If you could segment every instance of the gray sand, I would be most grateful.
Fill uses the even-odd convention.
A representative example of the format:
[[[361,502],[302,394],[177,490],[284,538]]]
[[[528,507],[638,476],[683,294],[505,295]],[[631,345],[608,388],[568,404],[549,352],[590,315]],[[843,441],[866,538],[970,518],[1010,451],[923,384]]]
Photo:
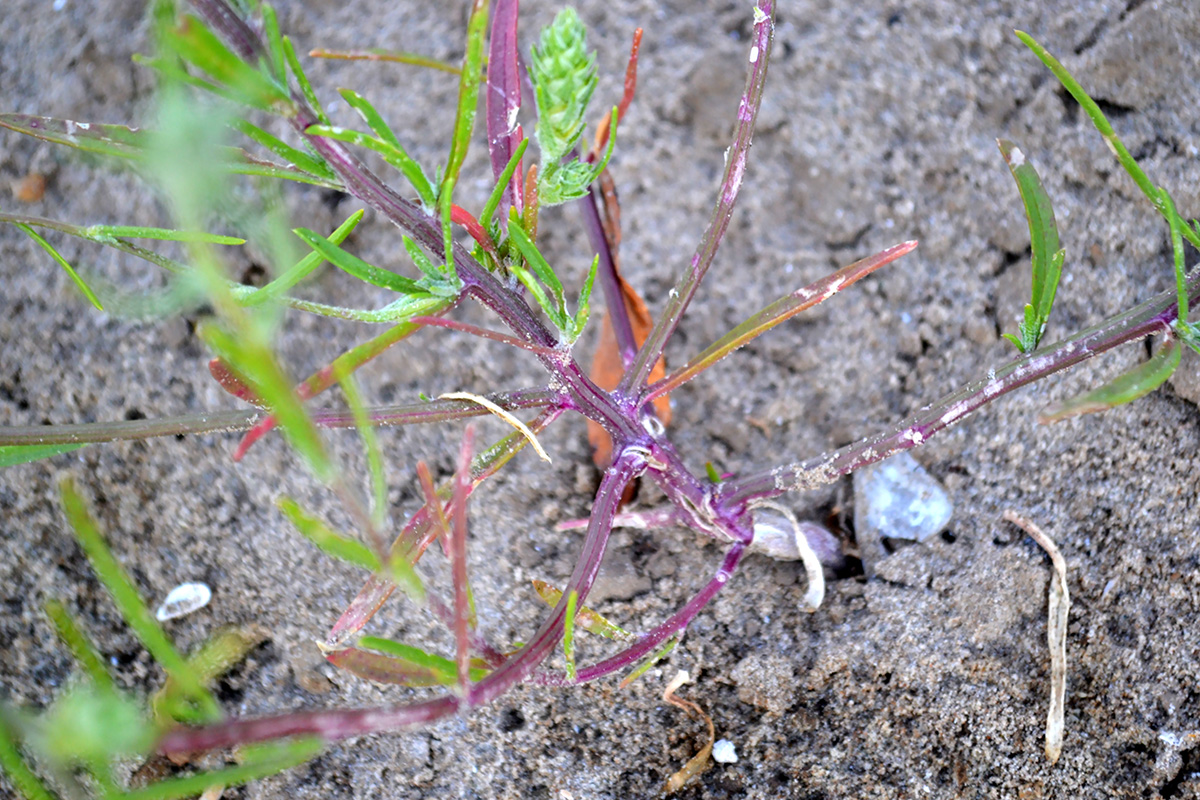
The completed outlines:
[[[1195,477],[1200,471],[1200,420],[1186,381],[1113,412],[1042,428],[1035,413],[1146,358],[1139,344],[1000,401],[914,453],[949,490],[956,509],[947,534],[883,560],[875,580],[838,579],[817,614],[801,613],[801,566],[751,557],[660,670],[622,692],[613,679],[572,691],[521,689],[474,713],[419,732],[342,741],[309,766],[225,795],[248,798],[623,798],[652,796],[703,742],[703,725],[659,699],[665,682],[683,668],[697,681],[681,693],[706,709],[741,760],[709,770],[679,798],[988,798],[1199,797],[1200,543]],[[691,463],[736,472],[833,447],[882,428],[1010,355],[997,330],[1012,331],[1028,290],[1028,240],[1016,190],[993,141],[1014,138],[1039,168],[1058,209],[1068,266],[1048,335],[1054,340],[1172,286],[1166,230],[1087,122],[1010,30],[1030,30],[1083,79],[1154,180],[1170,188],[1183,214],[1200,215],[1200,13],[1191,2],[1079,4],[1052,13],[1030,0],[982,5],[926,0],[853,12],[851,4],[783,2],[764,107],[740,206],[711,278],[668,353],[677,364],[762,305],[839,266],[906,238],[921,239],[918,252],[749,347],[675,395],[674,440]],[[407,691],[375,687],[325,665],[314,645],[358,588],[362,575],[323,556],[291,531],[273,504],[284,493],[340,521],[335,499],[315,486],[277,435],[232,464],[233,435],[96,446],[0,474],[1,691],[17,703],[48,704],[73,669],[39,609],[45,597],[60,596],[82,615],[128,688],[152,691],[162,676],[122,623],[66,530],[54,489],[60,473],[75,475],[143,593],[156,601],[183,580],[205,580],[216,592],[207,609],[167,625],[183,647],[228,624],[262,624],[271,639],[218,687],[229,713],[256,715],[295,709],[400,702]],[[750,3],[613,0],[581,4],[604,75],[597,100],[616,100],[632,28],[646,27],[639,95],[622,130],[613,169],[624,211],[623,269],[656,310],[691,253],[710,210],[747,57]],[[207,375],[205,352],[188,321],[127,321],[92,311],[51,261],[16,230],[0,227],[0,424],[92,421],[238,407]],[[140,1],[6,0],[0,34],[0,107],[94,122],[152,121],[152,77],[129,57],[148,48]],[[580,536],[553,532],[555,522],[585,514],[596,482],[581,422],[571,418],[546,436],[552,466],[525,455],[474,499],[471,563],[483,626],[498,643],[524,639],[543,613],[528,579],[564,581]],[[595,605],[623,626],[647,630],[685,601],[717,564],[721,551],[687,531],[618,532]],[[284,27],[306,48],[384,46],[457,59],[466,4],[314,1],[281,8]],[[134,179],[93,169],[60,149],[0,134],[0,183],[37,171],[50,176],[44,200],[22,207],[6,193],[0,206],[77,222],[165,224],[164,211]],[[432,362],[395,351],[363,373],[371,398],[388,403],[447,391],[526,387],[542,380],[533,359],[456,334],[424,332],[416,346],[437,349]],[[426,163],[442,160],[456,86],[450,77],[399,66],[313,64],[322,99],[347,85],[369,94]],[[1057,766],[1041,753],[1050,664],[1044,634],[1050,561],[1000,516],[1010,507],[1037,522],[1063,548],[1072,596],[1065,748]],[[416,460],[448,472],[460,426],[386,432],[395,521],[416,507]],[[281,351],[294,374],[304,375],[370,334],[370,328],[289,314]],[[141,291],[161,285],[152,268],[58,238],[65,254],[93,271]],[[396,599],[379,616],[371,631],[449,651],[450,641]],[[580,273],[588,260],[573,210],[545,215],[548,249]],[[296,223],[327,230],[355,208],[350,200],[331,210],[316,190],[288,191]],[[400,241],[391,227],[370,214],[353,243],[365,257],[396,264]],[[799,513],[851,515],[849,482],[791,501]],[[309,290],[332,301],[369,306],[381,299],[328,271]],[[490,178],[480,146],[469,163],[468,197],[481,197]],[[555,9],[532,0],[523,7],[525,42]],[[330,436],[349,470],[363,469],[354,434]],[[502,422],[479,426],[487,440],[505,434]],[[248,256],[232,256],[235,275],[251,269]]]

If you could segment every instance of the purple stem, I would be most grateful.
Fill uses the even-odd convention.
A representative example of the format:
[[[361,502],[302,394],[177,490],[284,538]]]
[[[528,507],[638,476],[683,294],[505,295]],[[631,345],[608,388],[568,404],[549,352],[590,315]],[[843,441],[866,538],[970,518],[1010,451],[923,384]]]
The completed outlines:
[[[316,734],[330,741],[374,732],[402,730],[425,725],[454,713],[459,709],[460,699],[454,695],[432,700],[383,708],[303,712],[252,720],[234,720],[200,728],[178,728],[166,733],[157,746],[161,753],[201,752],[216,748],[305,734]],[[595,498],[592,519],[573,573],[558,604],[533,637],[520,651],[466,692],[465,705],[476,706],[488,703],[534,673],[562,637],[567,599],[572,589],[578,594],[578,603],[583,603],[592,586],[607,545],[612,523],[624,489],[647,465],[639,450],[624,450],[605,473]]]
[[[753,42],[750,52],[750,68],[745,89],[737,113],[738,125],[733,142],[727,152],[725,172],[718,200],[699,248],[693,256],[689,268],[683,273],[670,293],[667,304],[619,386],[618,393],[627,396],[643,388],[654,365],[662,354],[668,339],[672,336],[706,272],[711,265],[728,226],[744,175],[750,144],[762,98],[774,28],[774,3],[770,0],[759,0],[756,6]]]
[[[154,420],[136,420],[78,424],[0,427],[0,446],[12,446],[90,443],[144,439],[170,435],[244,431],[252,428],[268,414],[263,410],[239,410],[211,412]],[[438,400],[429,402],[379,407],[367,410],[372,422],[384,426],[442,422],[484,415],[490,412],[474,403],[456,400]],[[540,408],[562,401],[558,395],[545,389],[529,389],[484,395],[507,411]],[[319,426],[331,428],[345,428],[357,426],[350,410],[312,410],[312,419]]]
[[[495,180],[499,179],[520,142],[520,128],[516,122],[521,103],[520,72],[518,66],[517,26],[520,0],[496,0],[490,35],[486,89],[486,114],[489,151]],[[521,212],[518,189],[523,177],[518,168],[503,194],[495,218],[506,221],[510,204]]]
[[[596,198],[596,189],[594,185],[578,203],[590,244],[599,258],[598,277],[605,297],[606,305],[624,368],[628,370],[632,364],[638,348],[616,270],[616,263],[601,221]]]
[[[745,552],[746,544],[737,541],[727,552],[720,568],[704,587],[682,608],[670,618],[648,633],[643,635],[636,644],[621,652],[592,666],[578,670],[574,681],[556,673],[546,674],[539,683],[553,686],[565,686],[585,683],[625,669],[643,659],[672,637],[684,631],[697,614],[708,604],[732,576]]]
[[[717,490],[716,508],[740,508],[753,499],[774,497],[788,491],[809,490],[832,482],[839,477],[867,465],[880,461],[897,452],[914,447],[988,403],[1012,391],[1121,345],[1157,333],[1169,332],[1178,315],[1178,300],[1175,290],[1157,295],[1130,310],[1114,316],[1059,343],[1043,348],[1029,356],[1014,360],[918,412],[893,430],[855,442],[836,451],[722,483]],[[1188,293],[1193,300],[1200,299],[1200,272],[1198,268],[1187,277]]]

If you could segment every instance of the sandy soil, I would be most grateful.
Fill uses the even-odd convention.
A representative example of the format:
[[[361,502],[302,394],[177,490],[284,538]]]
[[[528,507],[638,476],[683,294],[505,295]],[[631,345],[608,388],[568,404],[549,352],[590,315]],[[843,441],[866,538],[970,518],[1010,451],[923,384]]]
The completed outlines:
[[[415,733],[343,741],[306,767],[225,795],[249,798],[623,798],[651,796],[703,742],[703,726],[659,699],[665,681],[684,668],[697,680],[682,693],[708,710],[740,761],[714,767],[678,795],[684,798],[907,798],[1200,797],[1200,649],[1199,414],[1186,389],[1167,388],[1127,408],[1047,428],[1035,424],[1036,411],[1146,358],[1137,345],[1001,401],[915,452],[950,491],[956,511],[946,534],[884,560],[874,581],[845,574],[813,616],[798,610],[805,585],[800,566],[751,557],[662,668],[625,692],[610,681],[566,693],[524,688],[473,714]],[[1032,0],[979,4],[924,0],[853,11],[851,3],[783,2],[767,93],[741,205],[711,278],[669,352],[676,364],[773,298],[890,243],[918,237],[920,251],[799,321],[757,342],[675,396],[674,440],[692,463],[737,472],[834,447],[886,426],[1008,356],[997,330],[1013,330],[1027,286],[1028,242],[1017,195],[993,139],[1014,138],[1040,169],[1058,208],[1068,267],[1048,336],[1055,339],[1171,287],[1165,228],[1085,120],[1010,31],[1028,29],[1083,79],[1153,178],[1171,189],[1184,214],[1200,215],[1200,14],[1191,2],[1075,3],[1051,12]],[[206,580],[216,595],[207,609],[169,625],[184,647],[226,624],[262,624],[271,639],[219,686],[231,714],[398,702],[406,693],[365,684],[323,663],[315,645],[362,580],[290,532],[272,502],[285,493],[338,518],[333,498],[313,486],[278,437],[259,445],[240,466],[228,459],[235,437],[220,435],[95,447],[0,474],[0,687],[12,702],[48,704],[73,668],[39,609],[48,596],[62,597],[83,616],[127,687],[149,691],[162,679],[106,599],[68,533],[55,495],[56,476],[71,473],[91,498],[119,556],[151,599],[185,580]],[[656,308],[691,253],[711,206],[747,57],[750,3],[611,0],[581,4],[605,77],[597,97],[615,100],[632,28],[645,26],[640,89],[612,166],[625,210],[624,271]],[[127,321],[86,308],[65,276],[17,230],[0,228],[0,424],[166,416],[235,405],[208,377],[194,319]],[[64,0],[59,11],[34,0],[6,0],[0,34],[0,107],[95,122],[152,121],[152,79],[129,55],[149,47],[139,0]],[[556,521],[585,514],[596,481],[580,422],[571,419],[547,436],[553,466],[525,456],[475,500],[471,552],[482,623],[497,642],[527,637],[542,612],[528,579],[563,580],[579,538],[552,530]],[[715,566],[721,553],[686,530],[618,534],[595,605],[627,628],[649,628],[687,598]],[[465,4],[318,0],[284,5],[281,19],[302,46],[385,46],[456,59]],[[0,205],[72,221],[164,223],[163,209],[136,179],[95,169],[59,149],[0,134],[0,183],[37,171],[50,179],[42,201],[23,206],[6,194]],[[458,335],[425,335],[416,354],[392,353],[365,373],[370,395],[381,403],[448,391],[527,387],[541,380],[533,361]],[[368,93],[424,161],[441,160],[456,86],[448,77],[401,67],[313,65],[324,100],[343,84]],[[1010,507],[1033,519],[1060,543],[1071,573],[1070,676],[1063,757],[1052,767],[1041,752],[1050,671],[1044,628],[1050,563],[1033,543],[999,518]],[[448,472],[460,427],[387,432],[395,520],[414,509],[416,460]],[[370,334],[366,327],[288,316],[281,352],[298,376]],[[149,268],[61,240],[75,262],[137,290],[160,285]],[[355,208],[302,189],[287,194],[298,225],[330,227]],[[394,602],[379,617],[373,632],[447,648],[417,614]],[[552,252],[581,270],[587,259],[571,210],[543,221]],[[793,501],[798,511],[853,523],[849,482]],[[367,257],[394,264],[399,248],[393,229],[370,215],[353,244]],[[371,305],[380,299],[325,273],[310,291],[336,301]],[[527,1],[524,40],[553,14],[552,3]],[[363,467],[353,434],[331,437],[350,471]],[[488,187],[480,148],[466,190],[479,197]],[[253,271],[250,257],[232,256],[235,275]]]

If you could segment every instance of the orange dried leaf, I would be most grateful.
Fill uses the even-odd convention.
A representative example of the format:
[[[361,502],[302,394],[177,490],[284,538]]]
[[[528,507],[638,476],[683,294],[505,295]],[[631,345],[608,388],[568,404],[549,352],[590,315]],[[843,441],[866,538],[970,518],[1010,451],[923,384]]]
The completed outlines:
[[[614,271],[630,321],[635,342],[638,346],[642,345],[653,327],[653,320],[646,303],[620,273],[617,252],[620,241],[619,206],[611,178],[606,169],[600,176],[604,228],[613,259]],[[600,388],[610,391],[616,388],[624,375],[624,366],[610,315],[606,310],[602,322],[600,337],[591,365],[590,377]],[[612,462],[612,441],[605,429],[593,420],[587,420],[588,438],[593,450],[593,461],[599,469],[606,469]],[[653,406],[660,421],[666,426],[671,421],[671,408],[668,394],[654,399]],[[665,360],[659,357],[648,378],[648,383],[652,384],[666,376]]]

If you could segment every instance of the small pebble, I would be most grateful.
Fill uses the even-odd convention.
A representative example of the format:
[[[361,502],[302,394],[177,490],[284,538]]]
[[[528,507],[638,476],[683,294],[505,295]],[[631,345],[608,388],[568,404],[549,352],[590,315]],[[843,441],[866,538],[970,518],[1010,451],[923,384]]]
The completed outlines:
[[[941,485],[906,451],[878,463],[864,468],[854,474],[855,521],[856,536],[866,573],[872,575],[872,563],[887,555],[882,546],[882,538],[901,539],[923,542],[943,530],[951,519],[953,507],[948,495]]]
[[[182,584],[172,589],[165,600],[158,608],[155,613],[157,620],[161,622],[184,616],[205,607],[211,601],[212,591],[205,583],[194,582]]]
[[[736,763],[738,760],[735,745],[727,739],[720,739],[714,743],[712,751],[712,756],[715,761],[719,763]]]

